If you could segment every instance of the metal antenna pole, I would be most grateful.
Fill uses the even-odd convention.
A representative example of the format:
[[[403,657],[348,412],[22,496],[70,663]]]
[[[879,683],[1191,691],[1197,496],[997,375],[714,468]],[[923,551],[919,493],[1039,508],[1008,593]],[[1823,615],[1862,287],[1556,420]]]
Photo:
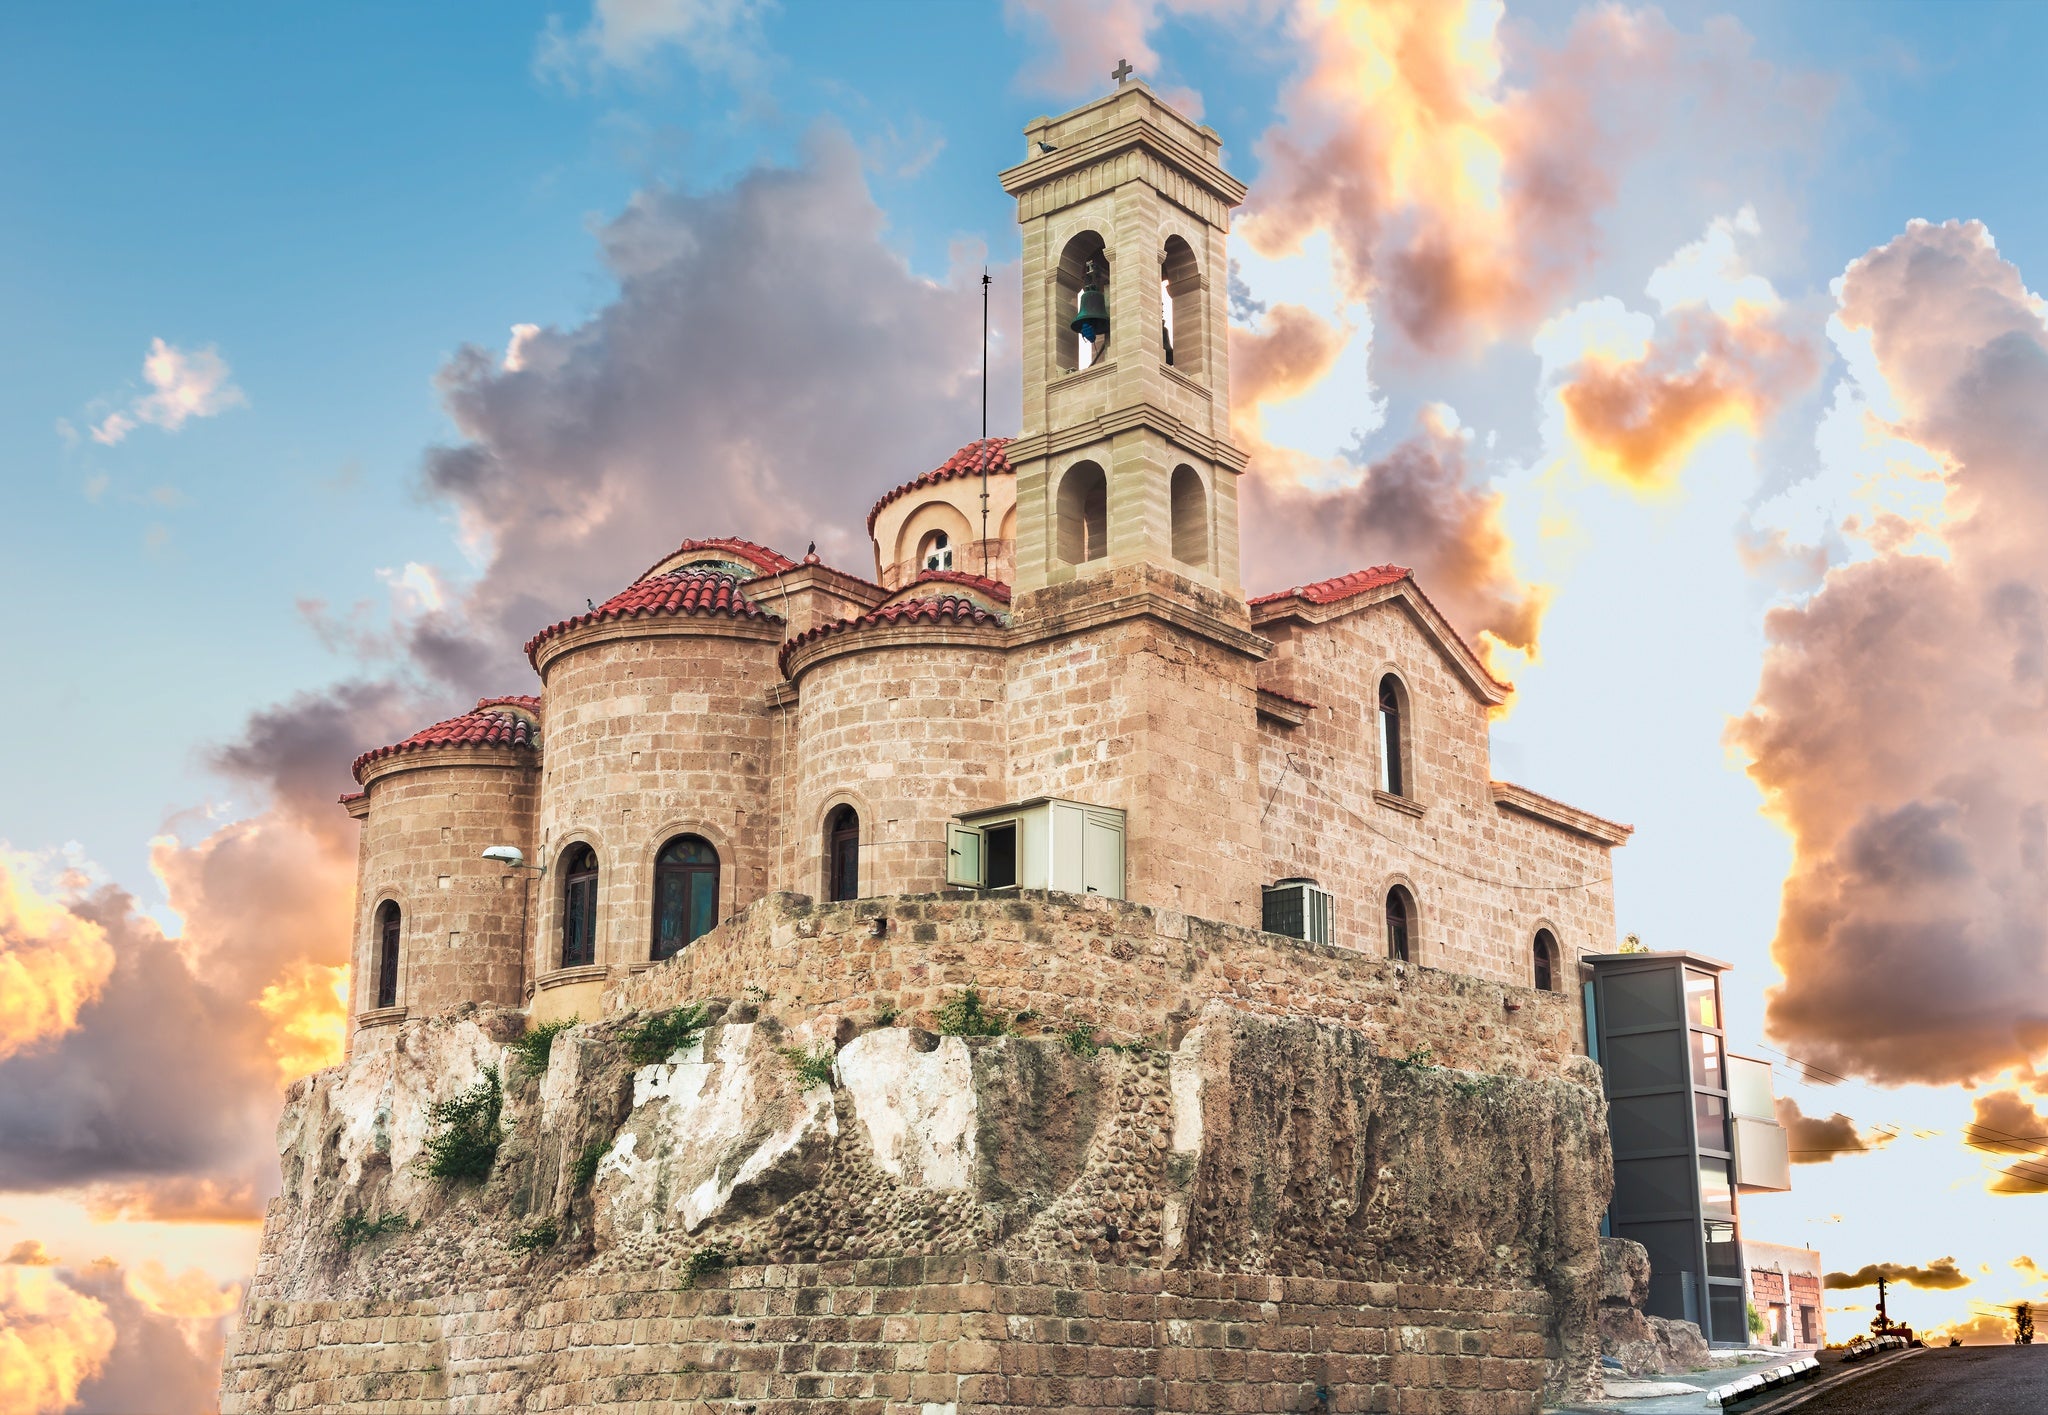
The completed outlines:
[[[982,355],[982,426],[979,453],[981,476],[981,546],[984,565],[984,579],[988,577],[989,567],[988,519],[989,511],[988,466],[989,455],[988,440],[988,364],[990,278],[986,266],[981,281],[983,296]]]

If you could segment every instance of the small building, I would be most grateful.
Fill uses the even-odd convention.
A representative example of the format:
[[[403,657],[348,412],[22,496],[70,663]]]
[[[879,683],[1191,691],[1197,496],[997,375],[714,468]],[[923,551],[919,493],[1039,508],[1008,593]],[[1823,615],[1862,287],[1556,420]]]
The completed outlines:
[[[1814,1250],[1747,1240],[1742,1244],[1749,1301],[1765,1322],[1764,1340],[1772,1346],[1817,1348],[1826,1344],[1821,1256]]]
[[[1729,1054],[1720,982],[1729,964],[1691,952],[1635,952],[1587,957],[1593,978],[1584,984],[1589,1047],[1602,1068],[1609,1105],[1609,1130],[1614,1159],[1614,1191],[1602,1232],[1643,1244],[1652,1264],[1648,1314],[1696,1322],[1713,1345],[1748,1345],[1746,1303],[1750,1298],[1738,1210],[1740,1193],[1789,1190],[1787,1143],[1774,1114],[1770,1067],[1763,1061]]]

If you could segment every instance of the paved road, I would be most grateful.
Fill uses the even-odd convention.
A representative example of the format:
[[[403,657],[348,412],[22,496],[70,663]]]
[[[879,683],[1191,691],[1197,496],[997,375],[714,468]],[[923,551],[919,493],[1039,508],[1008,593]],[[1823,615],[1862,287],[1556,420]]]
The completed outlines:
[[[2048,1345],[1935,1348],[1894,1363],[1799,1406],[1793,1415],[2048,1415]]]

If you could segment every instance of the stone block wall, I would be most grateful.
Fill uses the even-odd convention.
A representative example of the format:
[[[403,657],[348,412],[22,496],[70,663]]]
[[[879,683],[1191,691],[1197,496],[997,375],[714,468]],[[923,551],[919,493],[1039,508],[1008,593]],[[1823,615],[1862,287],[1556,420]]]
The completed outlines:
[[[1411,927],[1411,959],[1430,965],[1524,986],[1532,982],[1534,932],[1548,927],[1559,940],[1564,987],[1576,986],[1578,954],[1612,951],[1614,944],[1612,856],[1604,843],[1499,806],[1492,797],[1487,713],[1456,670],[1408,615],[1391,604],[1311,626],[1288,623],[1261,626],[1276,642],[1275,660],[1263,668],[1261,681],[1316,704],[1300,727],[1262,721],[1260,775],[1266,877],[1310,876],[1335,895],[1335,942],[1375,954],[1386,950],[1385,896],[1396,882],[1410,889],[1421,914]],[[1389,671],[1407,687],[1405,796],[1415,811],[1380,796],[1377,687]]]
[[[861,894],[882,895],[933,889],[944,884],[948,817],[1005,803],[1005,656],[1001,648],[912,641],[816,659],[800,671],[798,704],[788,716],[794,728],[793,789],[787,801],[779,877],[784,888],[825,897],[825,817],[841,801],[853,805],[861,818]]]
[[[1049,1023],[1076,1016],[1106,1029],[1114,1039],[1168,1039],[1212,1000],[1267,1017],[1312,1016],[1360,1031],[1391,1056],[1427,1049],[1439,1064],[1519,1076],[1556,1076],[1584,1047],[1579,999],[1216,923],[1123,901],[1026,891],[1007,900],[960,892],[819,906],[800,896],[774,895],[657,968],[615,982],[605,998],[608,1017],[766,988],[779,1008],[806,1015],[829,1013],[863,1017],[894,1007],[928,1025],[945,1001],[971,984],[1002,1010],[1032,1012]]]
[[[573,631],[549,643],[541,664],[545,682],[539,855],[550,871],[535,892],[533,979],[543,980],[561,964],[561,858],[574,841],[590,843],[600,866],[596,962],[620,968],[648,962],[653,938],[653,862],[666,841],[685,832],[706,838],[720,853],[720,914],[737,912],[769,888],[773,843],[769,692],[781,679],[774,659],[780,624],[704,619],[673,621],[663,635],[642,626],[630,636],[590,638],[591,629]]]
[[[362,832],[353,955],[353,1011],[360,1015],[376,1008],[379,959],[378,912],[387,900],[399,904],[402,929],[397,1005],[413,1016],[429,1016],[470,1000],[486,1005],[518,1005],[525,980],[522,929],[527,902],[525,877],[481,856],[486,847],[507,843],[532,854],[536,811],[536,774],[530,753],[467,748],[435,753],[410,753],[377,762],[368,775],[368,801]]]
[[[951,1255],[842,1263],[743,1267],[686,1281],[674,1272],[577,1273],[538,1290],[502,1289],[425,1301],[253,1302],[229,1343],[221,1415],[303,1409],[385,1415],[462,1410],[474,1415],[532,1415],[589,1409],[784,1412],[832,1409],[863,1415],[995,1415],[1040,1409],[1072,1412],[1298,1410],[1535,1414],[1544,1380],[1548,1295],[1538,1290],[1480,1291],[1436,1284],[1351,1282]]]
[[[1009,778],[1011,800],[1049,794],[1125,810],[1128,898],[1229,923],[1256,924],[1259,918],[1258,755],[1252,659],[1210,636],[1135,610],[1147,599],[1213,615],[1226,625],[1228,604],[1185,579],[1141,565],[1022,596],[1016,614],[1019,643],[1010,653]],[[1102,604],[1121,605],[1124,612],[1102,623],[1092,616]]]

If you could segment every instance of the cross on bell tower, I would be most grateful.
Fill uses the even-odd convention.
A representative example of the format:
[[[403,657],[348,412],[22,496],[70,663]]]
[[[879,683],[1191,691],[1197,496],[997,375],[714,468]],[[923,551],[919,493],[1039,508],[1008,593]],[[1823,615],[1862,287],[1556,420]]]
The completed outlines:
[[[1160,584],[1243,606],[1238,581],[1237,481],[1247,458],[1230,440],[1226,239],[1230,213],[1247,189],[1219,166],[1221,136],[1167,106],[1120,60],[1113,92],[1059,117],[1036,119],[1025,129],[1027,160],[1001,174],[1005,190],[1016,198],[1023,239],[1023,414],[1020,436],[1006,451],[1017,473],[1016,589],[1020,595],[1133,567],[1150,567]]]

